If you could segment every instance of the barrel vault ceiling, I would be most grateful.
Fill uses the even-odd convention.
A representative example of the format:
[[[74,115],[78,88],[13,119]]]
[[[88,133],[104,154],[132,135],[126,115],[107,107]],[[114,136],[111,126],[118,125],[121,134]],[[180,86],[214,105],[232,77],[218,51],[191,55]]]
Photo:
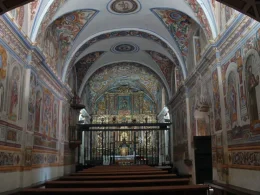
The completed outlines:
[[[176,67],[180,70],[183,78],[187,77],[187,68],[189,43],[194,33],[201,29],[209,41],[215,38],[217,34],[216,25],[214,19],[210,15],[207,9],[210,3],[206,0],[148,0],[53,0],[38,0],[33,2],[32,8],[35,8],[32,26],[28,36],[38,47],[42,49],[53,71],[65,82],[69,82],[70,78],[74,78],[75,81],[73,86],[80,95],[88,84],[93,75],[98,74],[104,66],[115,66],[120,63],[135,67],[140,66],[140,72],[149,70],[156,74],[153,78],[158,78],[158,82],[165,88],[169,99],[172,95],[174,75],[173,72]],[[114,82],[108,82],[104,89],[109,89],[113,83],[121,83],[124,77],[117,76],[118,80],[107,79]],[[132,75],[126,78],[129,84],[136,83]],[[145,86],[142,79],[144,74],[140,74],[140,80],[138,86]],[[148,88],[140,90],[148,90],[150,94],[155,94],[154,89]]]

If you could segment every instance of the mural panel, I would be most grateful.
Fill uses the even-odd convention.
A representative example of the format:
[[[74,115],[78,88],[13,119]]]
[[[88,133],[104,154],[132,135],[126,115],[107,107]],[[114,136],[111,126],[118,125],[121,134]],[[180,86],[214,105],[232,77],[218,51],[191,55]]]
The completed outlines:
[[[34,131],[35,114],[35,109],[36,105],[35,105],[37,100],[36,99],[36,83],[37,85],[36,76],[32,73],[31,72],[30,79],[30,89],[29,93],[28,110],[28,118],[27,127],[27,131]]]
[[[192,30],[192,26],[193,20],[187,15],[177,10],[159,8],[161,9],[152,9],[152,10],[162,21],[174,38],[175,40],[178,44],[181,52],[184,57],[187,57],[188,51],[189,39],[191,35]]]
[[[215,126],[215,130],[218,131],[218,130],[222,130],[221,115],[221,111],[220,98],[219,85],[218,81],[219,83],[217,68],[212,74],[213,93],[214,107]]]

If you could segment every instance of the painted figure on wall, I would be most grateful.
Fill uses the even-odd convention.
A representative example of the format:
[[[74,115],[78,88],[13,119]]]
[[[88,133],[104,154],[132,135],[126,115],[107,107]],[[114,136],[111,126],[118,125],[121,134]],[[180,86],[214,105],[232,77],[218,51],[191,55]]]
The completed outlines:
[[[222,129],[221,116],[221,107],[220,102],[219,87],[218,74],[217,70],[215,70],[212,75],[213,92],[214,102],[214,106],[215,122],[215,130],[217,131]]]
[[[3,80],[6,78],[6,74],[7,62],[7,53],[5,49],[0,44],[0,79]]]
[[[53,133],[52,137],[56,138],[58,134],[58,106],[57,102],[55,102],[53,108]]]
[[[34,119],[36,118],[34,117],[35,111],[35,101],[36,95],[35,91],[36,83],[36,79],[34,75],[32,73],[30,76],[30,90],[29,94],[28,111],[28,115],[27,130],[29,131],[33,131]]]
[[[4,94],[5,90],[4,92],[4,87],[2,83],[0,83],[0,113],[3,112],[4,108]]]
[[[259,120],[258,119],[258,114],[257,99],[256,88],[259,84],[259,75],[257,75],[253,74],[252,70],[252,66],[250,64],[247,68],[247,75],[248,93],[248,100],[250,116],[251,121]]]
[[[237,91],[236,80],[235,76],[236,76],[234,72],[232,72],[229,74],[228,81],[228,98],[227,96],[228,100],[229,111],[230,117],[231,125],[233,125],[233,123],[237,121]]]
[[[43,109],[42,122],[43,134],[47,136],[50,136],[52,132],[52,114],[53,98],[51,92],[46,89],[44,90],[43,103]]]
[[[18,114],[18,110],[19,106],[18,107],[19,93],[20,75],[20,73],[18,67],[14,67],[12,72],[10,84],[10,92],[11,90],[10,99],[9,116],[9,120],[11,120],[15,122],[17,121]]]
[[[240,49],[236,51],[236,58],[235,56],[237,65],[237,70],[239,74],[239,81],[241,85],[242,83],[242,79],[243,65],[243,61],[241,53],[241,49]]]
[[[36,98],[35,111],[35,131],[38,132],[39,132],[40,128],[40,122],[41,108],[42,96],[41,91],[38,90],[36,94]]]

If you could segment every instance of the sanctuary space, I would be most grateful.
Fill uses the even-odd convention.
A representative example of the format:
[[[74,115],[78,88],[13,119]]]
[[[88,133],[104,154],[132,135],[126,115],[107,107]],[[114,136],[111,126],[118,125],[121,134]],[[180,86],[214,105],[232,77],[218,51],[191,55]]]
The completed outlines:
[[[0,195],[86,194],[91,195],[140,194],[212,195],[260,195],[260,39],[260,5],[258,0],[9,0],[0,0]]]

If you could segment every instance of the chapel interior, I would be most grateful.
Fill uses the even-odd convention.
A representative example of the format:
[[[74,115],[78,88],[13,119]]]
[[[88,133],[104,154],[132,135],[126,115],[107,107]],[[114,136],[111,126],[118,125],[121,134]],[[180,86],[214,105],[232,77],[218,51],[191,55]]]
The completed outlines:
[[[260,70],[260,5],[258,1],[234,0],[24,0],[0,0],[0,194],[134,194],[210,194],[218,195],[253,194],[260,194],[260,88],[259,82]]]

